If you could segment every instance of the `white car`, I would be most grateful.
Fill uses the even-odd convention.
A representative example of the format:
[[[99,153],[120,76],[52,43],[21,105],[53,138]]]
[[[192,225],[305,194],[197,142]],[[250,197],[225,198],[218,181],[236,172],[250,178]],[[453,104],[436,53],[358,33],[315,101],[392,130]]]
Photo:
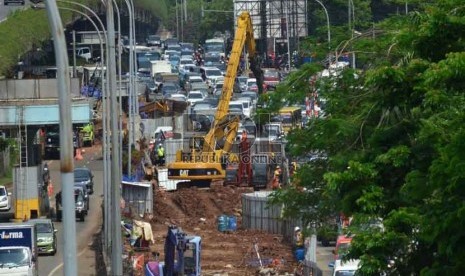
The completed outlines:
[[[204,93],[203,93],[199,91],[190,91],[187,96],[187,100],[190,104],[191,105],[195,105],[195,103],[202,101],[206,98],[205,97]]]
[[[10,195],[11,197],[11,192],[8,192],[6,187],[4,186],[0,186],[0,211],[9,211],[11,208],[11,202]]]
[[[216,96],[221,96],[223,89],[223,87],[224,83],[222,82],[218,82],[213,86],[213,90],[212,94]]]
[[[241,97],[236,100],[237,101],[239,101],[243,103],[243,112],[246,117],[251,117],[253,110],[253,105],[251,99],[247,97]]]
[[[185,95],[181,94],[170,94],[169,99],[174,100],[181,101],[185,101],[183,102],[187,101],[187,97]]]

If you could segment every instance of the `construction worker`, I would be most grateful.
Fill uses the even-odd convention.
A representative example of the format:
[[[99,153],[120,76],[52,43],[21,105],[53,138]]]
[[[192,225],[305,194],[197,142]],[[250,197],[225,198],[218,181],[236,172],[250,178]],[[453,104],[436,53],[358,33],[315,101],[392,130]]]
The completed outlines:
[[[162,144],[160,143],[158,146],[157,153],[158,163],[160,166],[164,166],[165,164],[165,151]]]
[[[296,172],[297,168],[297,164],[296,162],[292,162],[290,167],[290,171],[289,172],[291,178]]]
[[[282,172],[280,166],[277,166],[274,172],[274,175],[272,187],[273,190],[281,188],[281,176]]]
[[[293,244],[295,249],[304,248],[304,241],[302,232],[300,228],[301,227],[296,226],[294,229],[294,236],[293,238],[294,244]]]

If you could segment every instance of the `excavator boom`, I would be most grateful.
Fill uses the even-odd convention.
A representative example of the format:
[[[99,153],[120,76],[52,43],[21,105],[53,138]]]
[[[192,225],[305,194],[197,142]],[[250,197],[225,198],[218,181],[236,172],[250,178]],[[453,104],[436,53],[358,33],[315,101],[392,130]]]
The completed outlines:
[[[176,162],[168,164],[168,178],[172,179],[198,181],[210,181],[216,179],[224,179],[226,174],[226,164],[230,159],[230,152],[239,127],[240,118],[237,116],[229,116],[229,104],[233,94],[233,90],[244,47],[247,49],[251,69],[257,80],[260,94],[263,86],[263,73],[260,67],[259,57],[256,52],[256,47],[253,35],[253,28],[251,18],[249,12],[242,12],[237,21],[237,26],[224,80],[222,92],[219,101],[218,106],[211,129],[204,138],[204,142],[202,147],[196,149],[194,146],[190,153],[177,152]]]

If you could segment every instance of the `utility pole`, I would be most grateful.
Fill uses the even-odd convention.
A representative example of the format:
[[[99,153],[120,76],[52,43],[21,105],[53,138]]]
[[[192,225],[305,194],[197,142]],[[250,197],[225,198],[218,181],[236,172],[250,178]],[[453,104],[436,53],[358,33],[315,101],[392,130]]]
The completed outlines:
[[[180,15],[181,31],[181,36],[180,41],[183,42],[184,34],[184,20],[182,20],[183,10],[183,4],[182,0],[179,1],[181,1],[180,8],[181,8]]]
[[[176,7],[175,5],[176,9],[175,7],[176,15],[176,37],[179,39],[180,38],[179,33],[179,18],[178,5],[178,1],[176,0]]]
[[[115,34],[114,17],[113,4],[112,0],[107,0],[106,7],[108,40],[107,42],[109,50],[108,68],[107,68],[109,76],[109,87],[111,103],[110,102],[111,123],[111,140],[112,144],[111,151],[112,156],[111,161],[112,168],[111,179],[112,186],[111,187],[112,209],[111,216],[113,217],[112,232],[112,240],[111,269],[112,275],[123,275],[122,260],[122,245],[121,228],[120,224],[121,220],[120,205],[120,193],[121,171],[119,159],[118,148],[120,147],[118,133],[118,113],[116,89],[116,65],[115,58],[116,54],[115,49]]]
[[[187,0],[182,0],[184,3],[184,19],[187,23]]]
[[[76,34],[75,30],[72,31],[73,47],[73,77],[75,78],[77,77],[76,66]]]

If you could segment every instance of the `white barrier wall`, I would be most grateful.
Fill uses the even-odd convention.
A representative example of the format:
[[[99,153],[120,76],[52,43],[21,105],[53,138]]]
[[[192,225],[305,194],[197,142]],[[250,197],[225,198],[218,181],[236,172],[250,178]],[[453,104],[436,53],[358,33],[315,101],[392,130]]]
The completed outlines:
[[[21,80],[13,79],[7,79],[3,80],[0,80],[0,100],[25,99],[43,99],[58,98],[57,79],[19,79]],[[80,96],[79,78],[70,78],[70,86],[71,94],[75,97]]]

